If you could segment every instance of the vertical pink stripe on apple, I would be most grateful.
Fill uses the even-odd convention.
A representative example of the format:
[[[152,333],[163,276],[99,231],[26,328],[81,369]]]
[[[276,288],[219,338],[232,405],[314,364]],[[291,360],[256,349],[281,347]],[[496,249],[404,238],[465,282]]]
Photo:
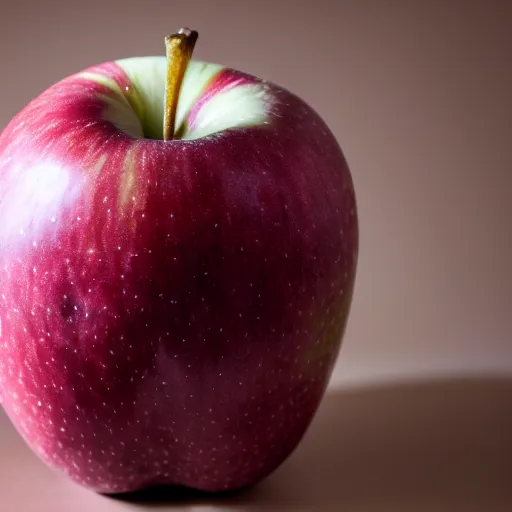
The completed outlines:
[[[131,81],[124,71],[117,63],[113,62],[105,62],[105,63],[90,67],[86,71],[100,75],[110,79],[114,80],[120,88],[124,91],[132,85]]]
[[[247,75],[230,69],[224,69],[211,79],[201,96],[196,101],[191,109],[187,118],[187,122],[189,129],[193,127],[200,111],[210,100],[222,93],[233,88],[254,83],[254,79]]]

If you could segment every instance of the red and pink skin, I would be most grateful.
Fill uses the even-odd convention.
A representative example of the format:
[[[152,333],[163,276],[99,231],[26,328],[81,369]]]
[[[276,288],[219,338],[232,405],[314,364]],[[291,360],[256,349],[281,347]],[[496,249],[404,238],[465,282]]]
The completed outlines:
[[[184,121],[191,128],[202,108],[225,89],[249,83],[265,92],[266,122],[226,129],[196,139],[164,141],[129,135],[104,114],[108,101],[126,101],[118,95],[135,87],[119,63],[106,63],[64,79],[40,95],[13,119],[0,136],[0,394],[6,413],[27,443],[45,463],[84,487],[103,493],[120,493],[157,485],[175,484],[211,492],[253,485],[274,471],[296,448],[312,420],[330,379],[347,321],[355,282],[358,250],[358,222],[352,178],[339,145],[321,118],[298,97],[275,85],[230,69],[220,69],[205,83]],[[91,79],[92,74],[106,77],[116,88]]]

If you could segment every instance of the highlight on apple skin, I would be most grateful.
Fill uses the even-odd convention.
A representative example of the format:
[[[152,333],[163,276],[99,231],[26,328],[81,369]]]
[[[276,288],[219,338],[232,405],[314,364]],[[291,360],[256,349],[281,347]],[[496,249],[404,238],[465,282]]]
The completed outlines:
[[[105,493],[120,493],[157,485],[181,485],[209,492],[254,485],[275,470],[297,447],[313,418],[324,393],[338,355],[352,300],[358,256],[358,221],[352,177],[339,144],[320,116],[301,99],[278,85],[226,67],[184,58],[179,93],[167,105],[170,64],[167,57],[138,57],[99,64],[62,80],[44,91],[16,115],[0,135],[0,395],[4,409],[24,440],[47,465],[86,488]],[[173,118],[171,140],[164,140],[164,117]]]

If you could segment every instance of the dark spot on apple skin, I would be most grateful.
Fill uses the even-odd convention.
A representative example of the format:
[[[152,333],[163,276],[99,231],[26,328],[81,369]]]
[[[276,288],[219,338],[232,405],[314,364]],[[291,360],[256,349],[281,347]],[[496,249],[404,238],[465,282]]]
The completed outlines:
[[[73,316],[77,313],[78,309],[76,302],[72,296],[65,294],[62,299],[60,306],[60,312],[63,318],[68,321],[71,320]]]

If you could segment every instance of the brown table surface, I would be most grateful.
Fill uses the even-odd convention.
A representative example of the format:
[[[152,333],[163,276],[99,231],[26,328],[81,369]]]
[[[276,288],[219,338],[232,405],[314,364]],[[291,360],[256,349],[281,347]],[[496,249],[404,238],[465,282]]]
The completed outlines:
[[[123,501],[101,496],[81,488],[47,469],[26,446],[0,407],[0,508],[2,512],[21,511],[56,512],[161,510],[182,509],[198,510],[363,511],[510,512],[512,508],[512,489],[509,484],[512,473],[512,379],[471,378],[399,383],[366,387],[330,389],[312,425],[300,446],[281,468],[255,488],[235,496],[214,500],[193,496],[176,496],[151,493]]]

